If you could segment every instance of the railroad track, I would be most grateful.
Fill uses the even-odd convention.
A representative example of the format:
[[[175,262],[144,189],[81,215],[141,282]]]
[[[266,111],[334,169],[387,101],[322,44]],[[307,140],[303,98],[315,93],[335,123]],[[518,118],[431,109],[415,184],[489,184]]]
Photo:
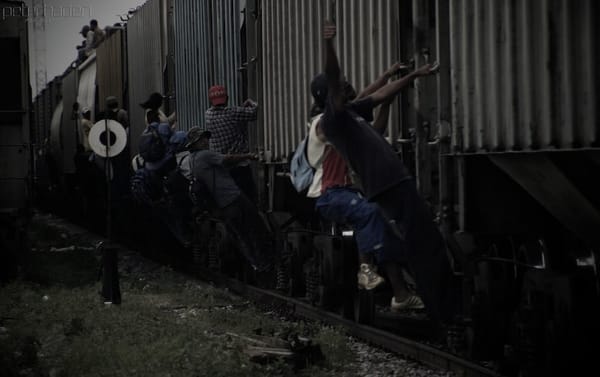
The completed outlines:
[[[458,377],[503,377],[499,373],[475,363],[418,341],[390,333],[374,327],[359,324],[342,316],[325,310],[298,299],[286,296],[274,291],[258,288],[235,279],[228,277],[205,268],[195,268],[195,275],[214,282],[218,285],[223,286],[238,294],[258,303],[281,308],[286,312],[298,317],[319,321],[335,326],[341,326],[352,336],[393,352],[418,361],[428,366],[454,372]]]
[[[466,377],[502,377],[499,373],[475,363],[421,342],[370,326],[359,324],[340,315],[326,310],[299,299],[287,296],[272,290],[262,289],[245,283],[209,269],[201,267],[175,264],[175,268],[185,273],[191,278],[211,281],[255,302],[260,306],[272,307],[297,317],[318,321],[346,329],[347,334],[397,354],[403,355],[428,366],[454,372],[457,376]],[[425,334],[426,330],[431,328],[427,322],[411,318],[402,318],[403,326],[415,333]],[[378,320],[378,326],[399,329],[397,325],[399,318],[395,316],[385,317]],[[73,224],[68,224],[71,230],[75,233],[90,232]],[[66,224],[60,218],[51,219],[44,222]],[[113,242],[114,247],[123,250],[127,248]],[[104,241],[104,237],[95,235],[94,239]],[[393,326],[385,326],[385,322],[395,322]]]

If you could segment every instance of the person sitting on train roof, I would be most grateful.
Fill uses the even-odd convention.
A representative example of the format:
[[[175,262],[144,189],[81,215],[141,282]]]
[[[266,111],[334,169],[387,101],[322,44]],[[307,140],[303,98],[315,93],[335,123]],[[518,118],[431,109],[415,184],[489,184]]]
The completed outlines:
[[[249,152],[248,139],[248,122],[257,120],[258,107],[257,103],[248,99],[240,106],[227,106],[228,102],[228,98],[227,89],[223,86],[219,85],[215,85],[210,88],[208,93],[211,106],[205,113],[205,117],[206,127],[213,135],[210,140],[210,149],[214,151],[225,155],[230,154],[241,154]],[[251,201],[256,203],[258,199],[257,189],[253,176],[250,162],[247,158],[230,167],[230,173],[236,183]]]
[[[434,320],[451,320],[455,312],[458,301],[454,296],[454,284],[443,238],[423,200],[418,194],[414,180],[386,139],[369,124],[373,117],[372,113],[374,107],[397,96],[403,88],[416,79],[434,74],[437,70],[437,64],[427,64],[400,78],[387,84],[364,98],[352,101],[345,97],[340,65],[334,47],[333,40],[336,35],[336,26],[332,23],[325,21],[323,36],[325,43],[325,73],[327,84],[327,92],[324,113],[320,123],[323,132],[327,139],[347,162],[359,178],[364,192],[368,200],[376,203],[390,223],[398,237],[402,240],[403,250],[408,265],[415,278],[418,293],[423,300],[429,315]]]
[[[340,223],[347,223],[352,226],[359,254],[360,269],[357,275],[359,288],[372,289],[384,282],[372,264],[373,256],[384,267],[393,291],[391,307],[393,311],[408,309],[420,309],[424,307],[422,300],[411,292],[408,285],[403,278],[403,272],[406,262],[402,254],[401,240],[395,236],[375,203],[368,202],[353,179],[347,163],[327,140],[320,127],[322,111],[325,107],[327,88],[326,75],[320,74],[311,81],[311,91],[314,102],[312,113],[313,117],[310,124],[307,152],[309,162],[316,170],[312,184],[309,188],[307,196],[317,198],[316,209],[323,218]],[[344,79],[344,95],[351,100],[363,98],[380,88],[397,72],[406,67],[397,62],[357,96],[353,87]],[[381,133],[385,132],[389,111],[390,100],[382,105],[373,127]]]
[[[240,190],[231,176],[228,167],[242,161],[256,158],[256,156],[248,153],[224,155],[209,149],[209,143],[212,133],[195,126],[188,133],[189,165],[193,178],[203,186],[205,193],[213,202],[213,212],[216,217],[220,218],[225,222],[240,241],[240,248],[243,255],[255,270],[260,272],[269,271],[273,269],[276,256],[271,235],[255,204]]]
[[[81,30],[80,33],[83,37],[84,39],[81,44],[76,47],[78,52],[77,62],[78,64],[82,62],[89,56],[89,51],[92,49],[88,46],[87,41],[87,35],[90,30],[89,26],[88,25],[84,25]]]
[[[159,119],[161,123],[168,123],[173,129],[177,119],[175,111],[167,117],[161,109],[164,100],[164,96],[157,92],[153,92],[146,101],[140,104],[140,105],[145,111],[144,119],[146,127],[149,124],[147,118],[148,112],[153,111],[157,112]]]

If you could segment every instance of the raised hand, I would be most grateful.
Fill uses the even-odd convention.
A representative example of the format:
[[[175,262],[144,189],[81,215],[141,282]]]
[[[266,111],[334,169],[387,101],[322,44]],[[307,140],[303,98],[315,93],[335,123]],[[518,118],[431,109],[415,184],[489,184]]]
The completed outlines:
[[[395,75],[396,74],[403,70],[410,68],[410,65],[401,62],[397,62],[388,68],[388,69],[385,73],[389,76]]]
[[[439,69],[439,63],[435,62],[430,64],[426,64],[418,68],[415,72],[418,76],[425,76],[437,73]]]
[[[323,32],[323,37],[325,40],[329,40],[333,39],[336,35],[337,29],[335,24],[330,21],[326,20],[324,21]]]

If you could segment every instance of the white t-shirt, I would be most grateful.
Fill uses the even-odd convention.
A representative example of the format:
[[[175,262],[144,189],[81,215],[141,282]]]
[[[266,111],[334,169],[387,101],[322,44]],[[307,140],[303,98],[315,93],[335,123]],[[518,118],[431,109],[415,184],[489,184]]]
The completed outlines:
[[[320,197],[321,193],[323,169],[322,165],[325,148],[327,144],[319,139],[316,132],[317,125],[323,114],[319,114],[311,119],[309,123],[309,132],[307,152],[308,161],[313,168],[315,168],[315,172],[312,183],[309,188],[307,193],[307,197],[314,198]]]

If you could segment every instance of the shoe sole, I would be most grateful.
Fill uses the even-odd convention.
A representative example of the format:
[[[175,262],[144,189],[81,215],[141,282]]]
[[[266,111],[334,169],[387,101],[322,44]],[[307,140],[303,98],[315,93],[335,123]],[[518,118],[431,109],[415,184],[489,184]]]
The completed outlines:
[[[426,308],[422,305],[419,306],[411,306],[399,308],[394,308],[390,307],[390,310],[394,312],[404,311],[409,310],[422,310]]]
[[[420,299],[419,302],[410,304],[402,305],[405,301],[401,301],[403,302],[398,304],[397,305],[396,307],[392,306],[390,306],[390,310],[392,311],[396,311],[413,310],[421,310],[426,308]]]

